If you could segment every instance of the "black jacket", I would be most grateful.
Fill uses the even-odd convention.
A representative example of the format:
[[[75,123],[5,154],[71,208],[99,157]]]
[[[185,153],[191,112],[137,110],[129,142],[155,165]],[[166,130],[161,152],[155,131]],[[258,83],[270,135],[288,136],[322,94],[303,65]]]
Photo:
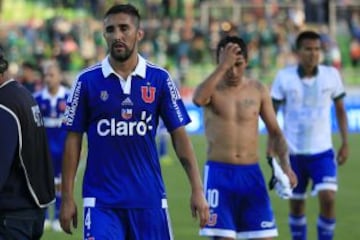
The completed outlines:
[[[53,168],[47,142],[46,131],[43,125],[43,120],[38,106],[36,102],[29,91],[25,89],[22,85],[14,80],[10,80],[0,86],[0,114],[3,114],[2,120],[6,119],[10,121],[9,126],[17,126],[17,132],[0,133],[3,143],[7,134],[17,134],[18,138],[15,142],[16,146],[4,146],[0,147],[0,151],[10,151],[15,149],[12,154],[4,154],[0,152],[0,160],[3,156],[2,162],[12,163],[2,165],[9,167],[0,168],[0,174],[4,176],[0,182],[0,210],[6,210],[35,207],[44,208],[53,202],[55,196]],[[8,131],[15,128],[4,129],[5,122],[0,122],[3,130]],[[10,140],[8,144],[12,144]],[[7,155],[9,159],[5,159]]]

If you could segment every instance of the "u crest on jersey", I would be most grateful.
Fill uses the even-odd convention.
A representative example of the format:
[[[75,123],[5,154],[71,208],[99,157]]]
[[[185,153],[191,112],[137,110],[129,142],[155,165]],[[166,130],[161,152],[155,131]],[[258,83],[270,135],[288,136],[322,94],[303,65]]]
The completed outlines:
[[[141,94],[142,98],[144,101],[144,102],[148,103],[152,103],[154,101],[155,97],[156,88],[155,87],[147,86],[142,86],[141,89]]]

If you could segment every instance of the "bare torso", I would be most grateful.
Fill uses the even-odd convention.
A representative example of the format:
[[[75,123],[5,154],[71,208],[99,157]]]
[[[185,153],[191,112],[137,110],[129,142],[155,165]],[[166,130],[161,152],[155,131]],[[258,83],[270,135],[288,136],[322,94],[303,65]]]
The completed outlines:
[[[235,164],[250,164],[258,162],[258,125],[261,103],[263,86],[258,82],[254,80],[247,80],[239,85],[230,87],[223,85],[218,86],[211,99],[211,103],[205,107],[205,118],[206,134],[208,146],[207,156],[209,160]]]

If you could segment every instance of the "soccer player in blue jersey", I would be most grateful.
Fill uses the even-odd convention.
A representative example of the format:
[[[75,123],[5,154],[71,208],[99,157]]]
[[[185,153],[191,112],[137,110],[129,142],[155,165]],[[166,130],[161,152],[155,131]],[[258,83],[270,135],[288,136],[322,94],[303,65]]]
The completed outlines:
[[[71,233],[71,225],[77,227],[77,209],[73,195],[74,180],[79,162],[83,133],[86,133],[88,145],[87,159],[83,182],[84,225],[84,239],[143,240],[168,240],[173,238],[169,216],[166,192],[162,176],[155,138],[160,116],[170,133],[174,149],[186,172],[191,186],[191,209],[194,217],[199,216],[201,228],[206,224],[209,215],[207,202],[204,196],[200,174],[190,140],[185,130],[185,126],[190,120],[178,91],[166,70],[147,61],[138,54],[138,44],[144,35],[140,27],[140,16],[136,8],[130,4],[119,4],[112,7],[106,12],[103,23],[105,38],[110,52],[103,61],[88,68],[81,72],[74,83],[72,91],[68,100],[64,128],[68,130],[63,163],[62,188],[61,225],[65,233]]]
[[[61,171],[64,147],[66,136],[66,131],[61,127],[66,107],[66,103],[69,93],[69,89],[62,85],[62,78],[60,68],[56,62],[49,62],[44,68],[44,81],[45,87],[40,91],[35,93],[34,96],[39,105],[44,121],[44,125],[46,129],[48,138],[48,142],[53,163],[55,176],[54,180],[56,193],[56,200],[54,208],[54,217],[52,222],[48,210],[44,226],[45,229],[51,228],[56,231],[61,231],[59,219],[61,200]]]
[[[290,202],[289,224],[293,240],[307,240],[307,228],[305,212],[305,202],[307,185],[312,181],[312,195],[318,195],[320,210],[317,223],[318,240],[333,240],[335,225],[335,193],[337,189],[337,166],[345,163],[348,156],[347,118],[344,103],[345,90],[338,70],[330,66],[319,65],[321,46],[320,35],[313,31],[304,31],[298,35],[296,42],[297,53],[299,62],[297,66],[293,66],[282,69],[278,72],[273,83],[271,93],[275,110],[282,106],[284,115],[284,132],[289,148],[291,165],[298,177],[299,183],[293,192]],[[336,116],[342,142],[336,157],[333,149],[330,112],[332,103],[335,107]]]
[[[217,47],[217,60],[218,64],[214,71],[196,88],[193,98],[195,104],[204,108],[205,131],[208,147],[207,154],[208,160],[204,168],[204,181],[205,191],[210,210],[210,218],[206,227],[200,230],[200,235],[212,237],[217,240],[234,239],[258,239],[269,240],[278,235],[275,221],[264,177],[260,169],[258,149],[259,135],[258,131],[259,117],[263,120],[267,128],[269,135],[273,141],[275,153],[279,157],[282,169],[289,178],[292,187],[296,184],[296,178],[288,162],[287,149],[286,143],[276,119],[267,87],[258,81],[246,77],[244,73],[247,65],[247,49],[243,40],[235,36],[226,36],[219,43]]]

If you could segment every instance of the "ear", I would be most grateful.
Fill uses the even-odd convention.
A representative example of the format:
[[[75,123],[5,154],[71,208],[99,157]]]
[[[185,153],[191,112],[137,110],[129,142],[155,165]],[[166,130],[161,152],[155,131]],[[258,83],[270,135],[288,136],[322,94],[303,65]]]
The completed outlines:
[[[144,35],[144,31],[141,29],[139,29],[137,33],[137,37],[138,41],[141,41],[143,39]]]

